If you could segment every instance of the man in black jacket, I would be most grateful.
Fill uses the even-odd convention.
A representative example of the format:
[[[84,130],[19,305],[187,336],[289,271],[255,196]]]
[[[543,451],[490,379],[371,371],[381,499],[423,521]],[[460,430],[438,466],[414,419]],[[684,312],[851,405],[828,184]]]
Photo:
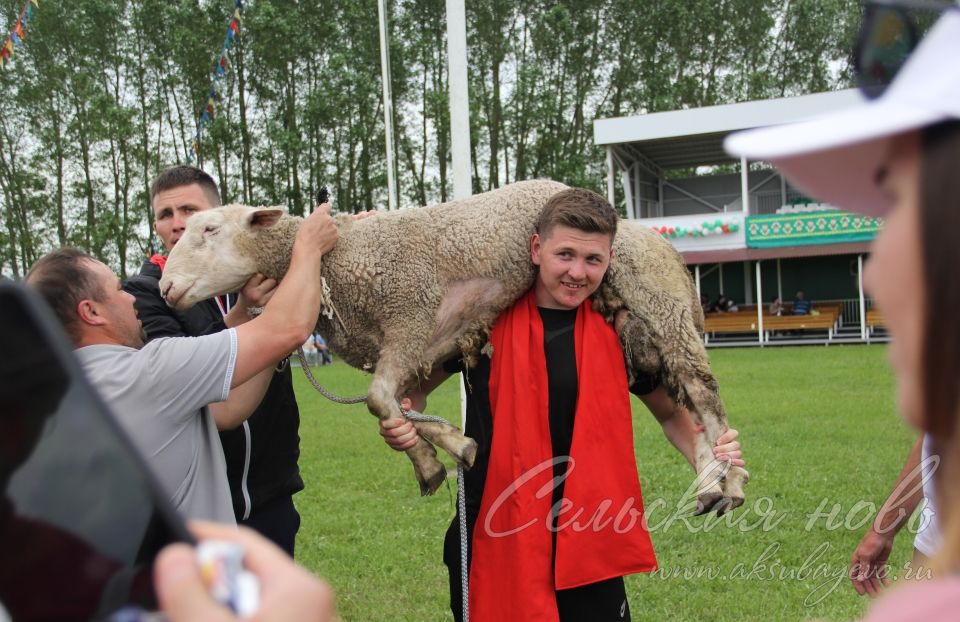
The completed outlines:
[[[210,404],[211,412],[217,423],[227,463],[228,476],[237,522],[253,528],[275,542],[292,556],[300,519],[291,496],[304,488],[297,462],[299,455],[299,413],[293,390],[290,366],[285,364],[275,370],[260,404],[249,418],[237,425],[248,413],[231,412],[225,403]],[[250,309],[265,304],[276,286],[275,280],[254,276],[238,296],[231,295],[205,301],[184,312],[169,308],[160,295],[158,283],[166,260],[165,256],[155,255],[144,262],[139,274],[124,283],[124,289],[136,297],[135,306],[149,340],[162,337],[204,335],[218,332],[242,320]],[[194,213],[221,205],[218,188],[212,178],[201,170],[190,166],[176,166],[162,172],[151,185],[151,204],[155,218],[154,229],[169,253],[183,234],[187,218]],[[237,387],[255,391],[257,387]]]

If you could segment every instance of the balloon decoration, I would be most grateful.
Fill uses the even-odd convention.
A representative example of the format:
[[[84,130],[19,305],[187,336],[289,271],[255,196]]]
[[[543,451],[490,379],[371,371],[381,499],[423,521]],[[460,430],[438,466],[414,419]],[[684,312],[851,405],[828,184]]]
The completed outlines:
[[[666,238],[674,239],[686,237],[691,237],[695,238],[727,234],[737,232],[740,228],[739,222],[734,220],[726,221],[719,219],[702,222],[698,225],[682,227],[680,226],[655,226],[651,228]]]
[[[187,158],[187,164],[192,164],[198,157],[200,150],[201,131],[211,124],[216,112],[216,107],[220,101],[226,74],[229,64],[228,54],[240,32],[240,20],[244,5],[244,0],[235,0],[235,10],[229,23],[219,57],[215,66],[212,84],[202,112],[198,120],[196,133],[191,143],[191,148]]]
[[[0,69],[13,62],[12,58],[16,50],[20,48],[23,44],[26,32],[26,28],[33,15],[34,7],[38,8],[38,0],[28,0],[24,5],[20,12],[18,17],[0,49]]]

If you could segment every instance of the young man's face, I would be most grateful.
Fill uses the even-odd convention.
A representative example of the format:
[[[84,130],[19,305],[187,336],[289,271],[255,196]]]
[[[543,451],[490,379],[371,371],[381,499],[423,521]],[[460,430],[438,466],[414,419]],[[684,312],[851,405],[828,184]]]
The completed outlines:
[[[612,239],[609,234],[589,233],[562,225],[556,225],[542,237],[535,233],[531,240],[531,260],[540,268],[535,285],[535,297],[539,307],[555,309],[575,309],[598,289],[612,258]]]
[[[154,229],[169,252],[183,234],[186,224],[186,220],[195,213],[216,207],[216,201],[198,184],[188,184],[159,192],[153,197],[152,206],[155,218]]]

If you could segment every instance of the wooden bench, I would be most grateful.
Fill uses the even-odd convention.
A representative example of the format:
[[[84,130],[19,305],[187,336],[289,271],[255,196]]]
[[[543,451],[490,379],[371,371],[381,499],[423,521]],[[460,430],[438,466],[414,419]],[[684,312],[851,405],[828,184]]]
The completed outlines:
[[[886,330],[886,325],[884,317],[878,309],[872,309],[866,312],[867,338],[868,344],[873,336],[877,328],[880,328]]]
[[[799,315],[765,316],[763,328],[765,333],[764,341],[769,341],[770,331],[821,330],[827,330],[828,340],[832,340],[834,332],[838,326],[841,314],[839,305],[833,306],[813,307],[820,313],[816,315]]]
[[[787,315],[775,316],[764,313],[763,320],[763,342],[769,341],[771,331],[778,330],[827,330],[828,340],[832,340],[834,332],[839,324],[843,306],[836,304],[813,305],[812,309],[817,311],[818,315]],[[752,310],[722,313],[710,313],[705,315],[705,341],[708,345],[711,335],[717,334],[758,333],[758,318],[755,305]]]
[[[709,336],[713,334],[756,333],[758,329],[757,326],[757,315],[755,311],[737,311],[739,312],[713,313],[705,314],[705,343],[709,343]]]

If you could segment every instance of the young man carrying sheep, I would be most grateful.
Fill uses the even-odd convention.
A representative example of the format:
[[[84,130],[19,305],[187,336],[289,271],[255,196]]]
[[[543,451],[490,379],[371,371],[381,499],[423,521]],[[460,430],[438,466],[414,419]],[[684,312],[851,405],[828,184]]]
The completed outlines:
[[[476,365],[465,370],[460,361],[450,361],[434,371],[401,406],[423,412],[428,393],[457,371],[466,373],[468,392],[466,433],[479,443],[476,462],[464,477],[468,534],[470,620],[603,621],[630,618],[622,576],[657,568],[645,523],[634,455],[629,391],[639,396],[660,423],[667,438],[694,467],[694,439],[698,431],[686,409],[675,404],[656,377],[640,377],[629,387],[618,334],[590,304],[610,264],[618,217],[607,201],[594,192],[574,188],[557,193],[546,203],[530,243],[530,259],[539,269],[533,288],[495,321],[488,346]],[[459,517],[455,517],[445,539],[444,560],[449,569],[452,612],[458,621],[463,619]],[[381,433],[390,447],[401,451],[416,443],[416,429],[402,418],[381,422]],[[744,465],[733,428],[717,439],[716,458]]]
[[[290,269],[262,314],[255,319],[209,336],[160,339],[144,344],[143,328],[137,317],[133,296],[121,289],[118,277],[105,265],[80,250],[65,248],[42,257],[31,269],[25,281],[41,293],[66,329],[81,365],[155,473],[174,506],[187,518],[235,524],[223,453],[208,404],[226,401],[229,409],[252,411],[272,374],[273,367],[311,333],[321,306],[320,259],[337,241],[337,230],[326,205],[304,221],[297,234]],[[261,383],[251,391],[235,390],[248,383]]]
[[[291,371],[285,362],[260,378],[268,382],[240,387],[239,391],[258,391],[262,399],[251,400],[250,409],[238,410],[226,402],[211,404],[210,410],[220,432],[236,520],[260,532],[292,556],[300,519],[291,497],[305,487],[299,473],[299,412],[293,389]],[[264,306],[277,284],[273,279],[252,278],[239,295],[207,300],[184,312],[171,309],[162,298],[158,284],[165,262],[165,256],[155,255],[144,262],[139,273],[124,284],[124,289],[135,296],[135,306],[149,341],[163,337],[200,336],[218,333],[246,320],[249,308]],[[160,173],[150,186],[151,204],[154,215],[154,229],[168,253],[182,236],[188,219],[193,214],[219,206],[221,201],[216,182],[203,171],[193,166],[175,166]]]

